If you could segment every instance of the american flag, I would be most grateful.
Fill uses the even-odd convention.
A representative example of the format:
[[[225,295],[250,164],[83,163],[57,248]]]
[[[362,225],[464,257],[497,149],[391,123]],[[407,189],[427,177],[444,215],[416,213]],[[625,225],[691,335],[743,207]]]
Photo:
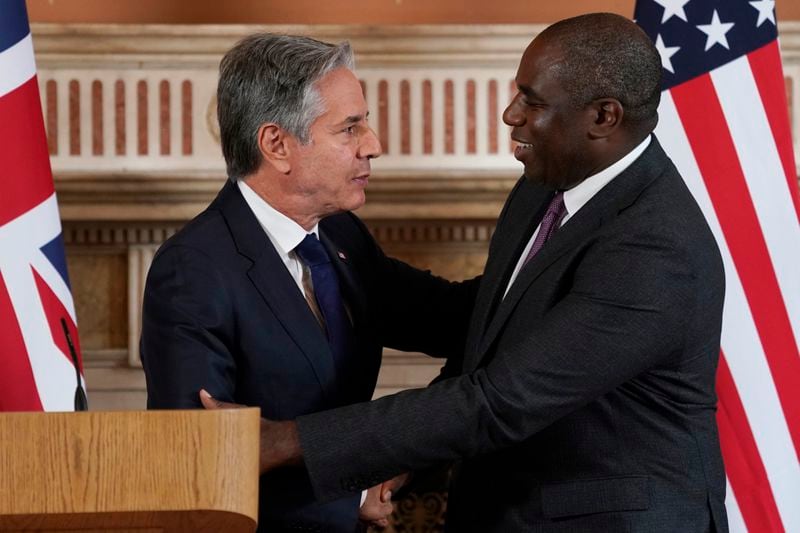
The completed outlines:
[[[727,506],[731,531],[800,531],[800,263],[800,204],[773,0],[638,0],[634,18],[653,40],[661,56],[664,79],[657,136],[683,176],[705,214],[722,251],[726,273],[726,299],[723,319],[722,352],[717,379],[719,406],[717,416],[728,482]]]
[[[73,411],[76,374],[61,322],[64,318],[78,353],[75,311],[69,285],[59,216],[50,165],[39,95],[32,43],[24,0],[3,0],[0,21],[0,411]]]

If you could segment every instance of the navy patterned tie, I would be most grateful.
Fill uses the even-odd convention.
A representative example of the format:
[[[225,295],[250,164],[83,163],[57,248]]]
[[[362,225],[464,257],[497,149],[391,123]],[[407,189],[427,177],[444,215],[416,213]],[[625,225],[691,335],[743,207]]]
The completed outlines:
[[[354,341],[353,330],[342,299],[337,274],[328,254],[323,245],[314,234],[308,234],[304,239],[295,249],[297,254],[310,270],[314,295],[323,319],[335,365],[341,384],[346,365],[347,359],[353,355]]]

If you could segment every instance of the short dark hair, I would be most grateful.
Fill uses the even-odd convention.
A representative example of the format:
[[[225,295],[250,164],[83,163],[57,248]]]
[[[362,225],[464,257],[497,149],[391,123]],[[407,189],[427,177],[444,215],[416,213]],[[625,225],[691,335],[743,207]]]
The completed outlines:
[[[644,124],[654,127],[657,120],[657,109],[660,101],[662,66],[660,56],[654,45],[645,32],[629,19],[612,13],[593,13],[562,20],[546,28],[540,35],[550,43],[559,46],[567,60],[555,69],[555,74],[575,105],[582,106],[600,98],[615,98],[623,105],[623,123],[629,121],[636,126]]]
[[[331,71],[341,67],[354,69],[353,53],[349,43],[330,44],[306,37],[265,33],[260,33],[244,37],[221,59],[217,92],[217,116],[220,128],[220,140],[229,178],[236,180],[253,173],[259,166],[262,159],[257,142],[257,133],[260,126],[270,122],[277,124],[304,143],[308,143],[310,126],[324,111],[323,103],[314,84]]]

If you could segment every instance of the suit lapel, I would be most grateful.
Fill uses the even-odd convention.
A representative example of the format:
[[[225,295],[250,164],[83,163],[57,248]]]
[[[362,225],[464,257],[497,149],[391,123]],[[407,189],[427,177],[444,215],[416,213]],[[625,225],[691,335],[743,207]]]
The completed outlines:
[[[595,231],[614,217],[622,210],[632,204],[645,187],[658,177],[665,166],[671,163],[654,136],[643,154],[629,167],[602,189],[559,229],[555,232],[542,249],[520,272],[506,295],[497,306],[495,312],[488,316],[485,332],[475,353],[465,361],[464,371],[468,372],[476,368],[486,354],[524,294],[540,275],[566,253],[590,238]],[[515,266],[521,252],[517,243],[514,254],[498,253],[498,260],[511,261],[511,270]],[[500,299],[508,279],[506,275],[504,284],[493,284],[494,298]],[[542,215],[541,199],[538,204],[531,204],[538,213],[537,224]],[[526,201],[526,197],[522,195],[513,201],[521,204]],[[533,227],[527,231],[525,244],[532,233]]]
[[[490,254],[476,299],[475,308],[467,341],[467,350],[464,363],[466,369],[479,357],[478,349],[487,327],[498,305],[518,259],[521,253],[542,216],[553,193],[544,189],[530,186],[527,182],[522,182],[516,192],[513,203],[509,206],[510,210],[503,219],[503,227],[495,234],[492,249],[497,251]]]
[[[247,274],[252,283],[311,365],[326,396],[333,397],[335,392],[333,359],[326,339],[314,316],[292,277],[275,249],[242,196],[236,184],[229,180],[215,202],[226,220],[239,252],[253,263]]]
[[[541,250],[523,267],[506,295],[499,304],[487,327],[486,331],[479,348],[479,354],[485,354],[509,317],[520,299],[529,287],[541,274],[564,254],[575,247],[583,240],[588,239],[592,232],[600,225],[602,216],[596,210],[588,209],[586,205],[562,227],[556,231]]]

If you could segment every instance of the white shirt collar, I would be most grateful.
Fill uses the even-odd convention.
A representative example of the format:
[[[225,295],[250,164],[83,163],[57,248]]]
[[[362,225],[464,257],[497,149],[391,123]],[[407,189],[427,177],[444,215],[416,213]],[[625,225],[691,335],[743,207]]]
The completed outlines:
[[[296,222],[274,208],[250,188],[245,181],[238,180],[237,184],[246,202],[256,217],[259,223],[268,236],[280,255],[286,257],[299,245],[308,233],[305,229]],[[318,236],[318,224],[312,228],[311,232]]]
[[[576,186],[564,192],[564,201],[567,211],[567,213],[562,221],[562,225],[581,208],[596,194],[606,185],[626,169],[643,153],[650,143],[652,135],[647,135],[649,136],[627,154],[610,166],[599,172],[587,178]]]

